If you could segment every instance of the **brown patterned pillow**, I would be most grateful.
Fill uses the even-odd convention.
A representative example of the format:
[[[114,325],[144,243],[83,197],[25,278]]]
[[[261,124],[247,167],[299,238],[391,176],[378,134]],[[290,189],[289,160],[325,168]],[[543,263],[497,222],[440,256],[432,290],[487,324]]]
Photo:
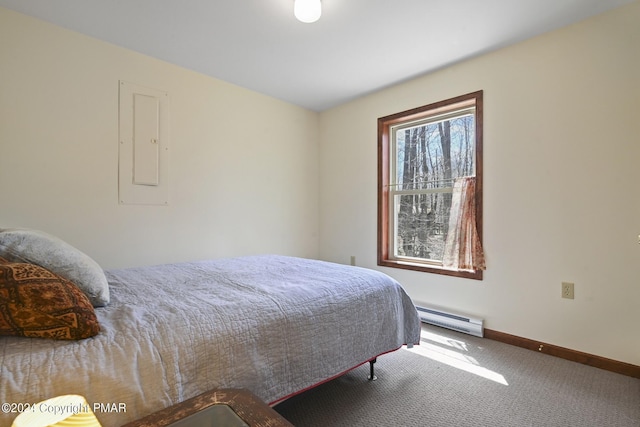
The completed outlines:
[[[0,257],[0,335],[35,337],[68,340],[78,340],[96,335],[100,329],[94,309],[86,295],[73,283],[35,264],[10,262]]]

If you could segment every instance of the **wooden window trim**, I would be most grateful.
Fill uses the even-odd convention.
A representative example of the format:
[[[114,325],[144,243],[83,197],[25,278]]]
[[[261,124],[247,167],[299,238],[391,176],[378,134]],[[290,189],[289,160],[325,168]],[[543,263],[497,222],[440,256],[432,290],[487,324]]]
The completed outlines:
[[[475,196],[477,229],[480,242],[483,242],[483,196],[483,165],[482,161],[483,155],[482,143],[483,139],[483,91],[477,91],[446,100],[383,117],[378,119],[378,223],[377,238],[378,244],[377,265],[383,266],[479,280],[483,280],[483,270],[470,271],[445,269],[437,266],[430,266],[423,264],[417,264],[394,260],[389,258],[389,193],[387,184],[389,183],[390,128],[397,123],[424,118],[436,115],[452,110],[475,104],[475,129],[476,192]]]

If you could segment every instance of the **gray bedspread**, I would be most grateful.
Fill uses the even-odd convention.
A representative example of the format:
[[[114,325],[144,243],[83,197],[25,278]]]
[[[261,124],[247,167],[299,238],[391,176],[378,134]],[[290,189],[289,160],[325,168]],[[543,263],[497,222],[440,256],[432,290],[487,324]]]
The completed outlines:
[[[91,405],[106,404],[95,412],[103,427],[118,426],[211,389],[229,387],[249,389],[266,402],[273,403],[339,375],[377,356],[408,344],[419,343],[420,327],[415,307],[400,285],[385,274],[372,270],[313,260],[280,256],[253,256],[107,271],[112,303],[96,310],[102,329],[96,337],[74,342],[0,336],[0,401],[9,403],[38,402],[61,394],[82,394]],[[9,425],[17,413],[1,413],[0,425]]]

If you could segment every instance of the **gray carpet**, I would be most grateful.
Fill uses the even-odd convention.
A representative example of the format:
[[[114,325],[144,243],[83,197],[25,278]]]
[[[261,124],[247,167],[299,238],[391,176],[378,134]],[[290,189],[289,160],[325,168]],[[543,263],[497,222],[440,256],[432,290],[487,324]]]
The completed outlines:
[[[377,381],[368,381],[368,363],[343,376],[277,405],[273,408],[298,427],[333,426],[422,426],[551,427],[640,427],[640,380],[490,340],[478,338],[431,326],[423,326],[422,343],[413,350],[402,349],[380,357],[375,365]]]

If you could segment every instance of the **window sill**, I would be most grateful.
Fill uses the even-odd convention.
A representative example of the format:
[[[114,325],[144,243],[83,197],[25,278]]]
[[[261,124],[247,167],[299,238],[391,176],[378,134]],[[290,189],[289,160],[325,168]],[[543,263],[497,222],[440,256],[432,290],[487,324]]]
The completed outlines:
[[[393,260],[378,260],[378,265],[380,266],[403,269],[429,273],[438,274],[471,279],[478,280],[483,280],[483,271],[481,270],[472,271],[468,270],[453,270],[433,265],[427,265],[419,263],[413,263],[405,261]]]

